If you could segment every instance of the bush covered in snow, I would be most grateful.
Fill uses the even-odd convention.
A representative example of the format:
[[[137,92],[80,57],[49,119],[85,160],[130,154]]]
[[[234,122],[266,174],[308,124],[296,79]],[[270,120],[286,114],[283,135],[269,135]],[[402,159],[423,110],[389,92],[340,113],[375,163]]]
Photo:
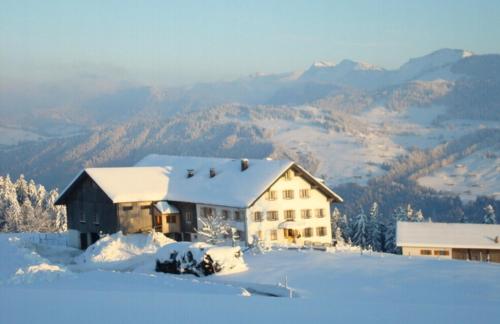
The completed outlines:
[[[240,247],[217,247],[204,243],[179,242],[165,246],[157,252],[156,271],[177,274],[193,274],[197,276],[205,276],[217,273],[231,273],[243,271],[247,269],[243,259]]]

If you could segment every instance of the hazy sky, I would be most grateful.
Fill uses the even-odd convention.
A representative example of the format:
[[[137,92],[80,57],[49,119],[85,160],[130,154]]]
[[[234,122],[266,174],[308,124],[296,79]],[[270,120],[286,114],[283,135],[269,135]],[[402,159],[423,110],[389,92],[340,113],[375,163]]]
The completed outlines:
[[[281,72],[305,69],[315,60],[339,61],[344,58],[364,61],[390,68],[397,67],[409,58],[423,55],[443,47],[468,49],[478,53],[500,53],[500,1],[436,1],[312,1],[83,1],[6,1],[0,0],[0,77],[4,80],[51,81],[77,77],[93,79],[115,78],[162,85],[182,84],[200,81],[229,79],[257,72]]]

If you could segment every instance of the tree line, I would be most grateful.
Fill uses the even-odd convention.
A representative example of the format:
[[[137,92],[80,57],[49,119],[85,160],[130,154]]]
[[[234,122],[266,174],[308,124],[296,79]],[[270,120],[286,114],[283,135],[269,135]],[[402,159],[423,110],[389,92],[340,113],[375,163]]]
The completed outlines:
[[[413,222],[432,222],[431,217],[425,218],[422,210],[415,210],[409,203],[404,206],[398,206],[388,215],[382,215],[378,202],[373,202],[370,207],[367,214],[361,206],[357,215],[350,217],[346,214],[342,214],[338,208],[334,207],[331,217],[331,222],[333,239],[340,245],[351,245],[358,246],[363,249],[391,253],[400,253],[396,240],[396,225],[398,221]],[[496,216],[494,207],[488,203],[483,209],[483,218],[482,222],[485,224],[496,224]],[[459,222],[468,223],[468,218],[462,217]]]
[[[47,191],[44,186],[38,185],[32,180],[27,181],[22,174],[21,176],[13,182],[8,175],[6,177],[0,176],[0,232],[54,232],[65,231],[67,227],[65,207],[59,206],[55,206],[54,203],[59,195],[57,190],[53,190]]]

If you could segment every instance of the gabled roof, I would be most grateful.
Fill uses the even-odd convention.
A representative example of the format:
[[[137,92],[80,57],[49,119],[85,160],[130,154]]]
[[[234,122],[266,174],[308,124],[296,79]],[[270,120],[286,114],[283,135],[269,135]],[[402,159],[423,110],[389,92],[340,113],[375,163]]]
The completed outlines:
[[[61,194],[56,203],[63,203],[63,198],[77,180],[84,174],[90,176],[114,203],[145,201],[176,201],[200,203],[241,208],[245,208],[249,206],[265,192],[285,171],[294,166],[330,198],[336,201],[342,201],[340,197],[298,165],[288,160],[270,160],[248,159],[248,169],[241,171],[241,160],[237,159],[169,156],[153,154],[145,157],[133,167],[99,168],[90,168],[83,170]],[[187,178],[187,170],[193,170],[193,175]],[[210,177],[210,169],[214,170],[216,176]]]
[[[397,246],[420,247],[466,248],[475,248],[500,249],[500,243],[495,243],[495,238],[500,236],[500,225],[478,224],[446,223],[438,223],[424,222],[420,223],[412,222],[397,222]]]

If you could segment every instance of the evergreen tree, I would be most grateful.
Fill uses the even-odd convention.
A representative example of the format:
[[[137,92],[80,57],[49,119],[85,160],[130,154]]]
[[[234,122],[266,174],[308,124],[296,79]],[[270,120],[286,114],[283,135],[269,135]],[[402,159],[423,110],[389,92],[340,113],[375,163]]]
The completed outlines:
[[[495,211],[492,205],[490,204],[484,208],[485,215],[484,213],[483,223],[486,224],[496,224],[496,218]]]
[[[461,208],[458,212],[458,222],[461,223],[468,223],[469,221],[467,216]]]
[[[423,222],[425,219],[423,214],[421,210],[420,209],[416,212],[415,212],[414,216],[414,220],[417,222]]]
[[[401,206],[396,208],[386,224],[385,239],[385,251],[391,253],[399,253],[396,243],[396,230],[398,221],[403,221],[407,220],[407,214],[408,216],[407,210]]]
[[[365,214],[363,209],[361,207],[360,213],[358,214],[354,223],[353,230],[353,234],[352,241],[354,245],[359,246],[364,249],[366,249],[367,248],[369,244],[368,239],[368,230],[367,226],[368,220],[366,214]]]
[[[337,241],[337,246],[344,246],[346,244],[340,228],[341,227],[337,227],[334,236],[335,234],[336,243]]]
[[[382,241],[380,228],[379,213],[379,207],[377,202],[374,202],[370,209],[368,227],[369,244],[374,251],[382,251]]]
[[[412,208],[410,204],[408,204],[406,208],[406,221],[411,222],[416,222],[415,214],[413,209]]]

